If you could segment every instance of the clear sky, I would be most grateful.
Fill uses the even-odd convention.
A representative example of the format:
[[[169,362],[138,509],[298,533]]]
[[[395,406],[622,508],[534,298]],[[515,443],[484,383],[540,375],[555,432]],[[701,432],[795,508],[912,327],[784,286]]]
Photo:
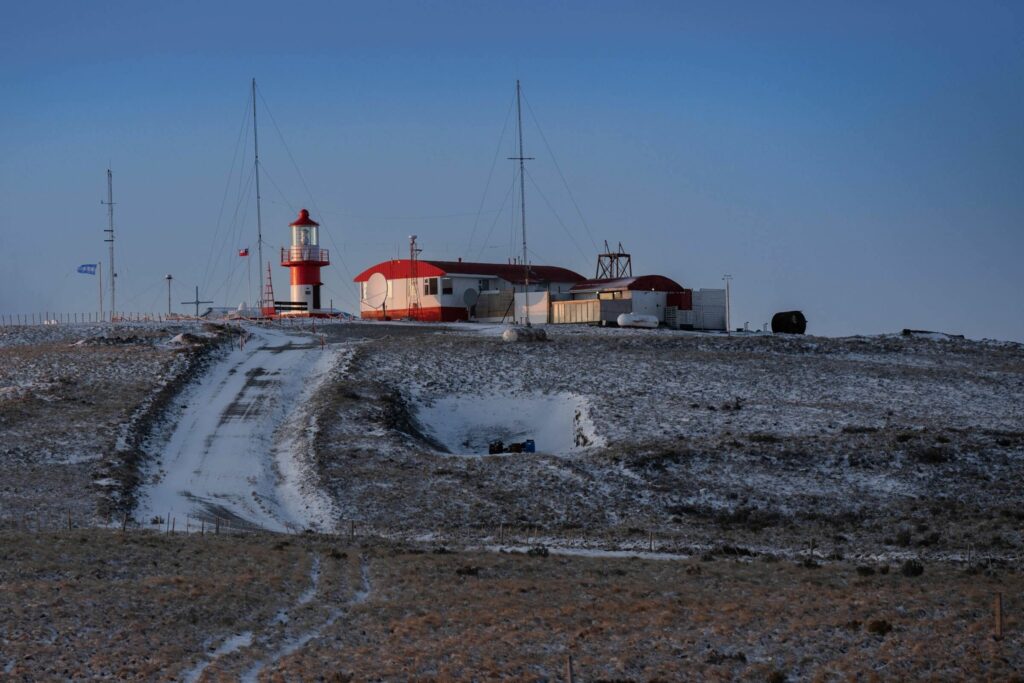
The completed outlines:
[[[236,249],[256,246],[255,203],[250,182],[249,81],[258,81],[265,236],[273,262],[298,207],[322,222],[334,263],[324,274],[328,297],[345,310],[358,310],[352,276],[378,261],[407,253],[407,235],[418,233],[425,257],[506,261],[513,252],[511,128],[504,129],[519,77],[526,97],[527,217],[531,259],[593,275],[596,243],[621,241],[633,255],[635,272],[667,275],[690,287],[721,287],[723,273],[733,274],[733,323],[760,327],[776,310],[803,309],[811,332],[833,335],[882,333],[913,327],[1024,342],[1024,5],[1019,2],[362,2],[0,2],[0,312],[96,310],[96,279],[75,273],[78,264],[104,259],[106,168],[114,169],[120,310],[158,311],[166,308],[165,274],[174,274],[174,309],[194,293],[232,307],[247,298],[245,262]],[[287,272],[273,266],[278,299],[287,289]]]

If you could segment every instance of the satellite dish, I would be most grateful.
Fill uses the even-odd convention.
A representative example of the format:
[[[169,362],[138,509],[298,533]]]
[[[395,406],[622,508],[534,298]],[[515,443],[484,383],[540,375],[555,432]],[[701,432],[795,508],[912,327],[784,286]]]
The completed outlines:
[[[371,275],[367,282],[366,286],[364,302],[372,308],[378,308],[385,302],[387,294],[387,279],[383,274],[378,272]]]
[[[472,288],[468,288],[464,293],[463,297],[464,305],[469,308],[475,305],[479,298],[479,294],[477,290]]]

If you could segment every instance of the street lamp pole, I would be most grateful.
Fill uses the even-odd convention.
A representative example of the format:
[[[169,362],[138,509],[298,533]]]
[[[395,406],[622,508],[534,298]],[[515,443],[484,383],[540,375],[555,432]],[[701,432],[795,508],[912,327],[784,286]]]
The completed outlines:
[[[169,317],[171,314],[171,285],[173,278],[172,274],[168,274],[164,277],[167,283],[167,313]]]

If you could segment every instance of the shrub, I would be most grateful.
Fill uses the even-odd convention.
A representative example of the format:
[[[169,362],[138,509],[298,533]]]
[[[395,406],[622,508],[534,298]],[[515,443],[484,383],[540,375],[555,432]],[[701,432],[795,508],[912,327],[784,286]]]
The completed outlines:
[[[916,577],[922,575],[924,571],[923,565],[917,560],[910,559],[905,561],[902,565],[900,570],[901,574],[907,577]]]
[[[945,449],[937,446],[930,446],[923,448],[915,449],[911,452],[911,456],[914,461],[921,464],[941,464],[948,461],[949,457]]]
[[[872,634],[884,636],[892,631],[892,626],[887,620],[871,620],[867,626],[867,631]]]

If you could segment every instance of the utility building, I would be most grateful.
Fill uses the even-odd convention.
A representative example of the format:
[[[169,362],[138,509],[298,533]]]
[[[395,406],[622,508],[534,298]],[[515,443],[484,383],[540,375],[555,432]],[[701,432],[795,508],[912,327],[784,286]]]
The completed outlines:
[[[613,323],[621,313],[630,313],[655,316],[661,322],[666,322],[666,310],[683,311],[692,311],[692,292],[669,278],[658,275],[648,275],[588,280],[574,285],[570,290],[569,300],[553,302],[552,321],[558,323],[588,322]]]
[[[561,267],[532,265],[525,269],[522,264],[510,263],[503,264],[417,259],[397,259],[379,263],[367,269],[353,279],[359,285],[360,314],[363,319],[404,318],[425,321],[448,322],[473,319],[488,322],[504,320],[522,322],[528,308],[531,323],[546,323],[550,321],[550,302],[556,298],[568,298],[573,286],[585,279],[582,275]],[[528,278],[528,292],[525,300],[523,286]]]

